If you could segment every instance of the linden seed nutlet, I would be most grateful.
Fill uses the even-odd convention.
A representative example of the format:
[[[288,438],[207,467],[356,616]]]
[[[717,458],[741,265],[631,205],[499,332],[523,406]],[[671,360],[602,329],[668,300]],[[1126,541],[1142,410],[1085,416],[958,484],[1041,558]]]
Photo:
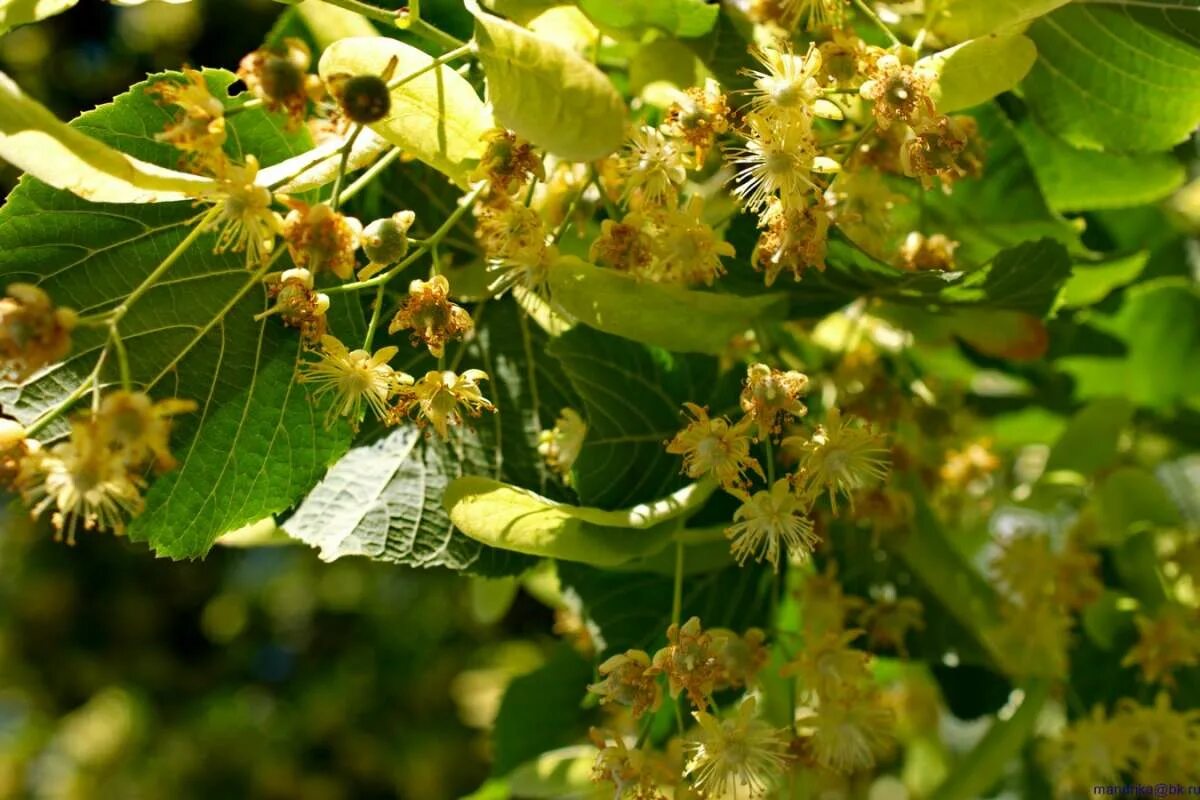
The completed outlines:
[[[377,122],[386,117],[390,110],[391,100],[386,81],[377,75],[358,75],[339,79],[333,89],[343,111],[349,119],[356,123],[369,124]]]
[[[372,263],[388,265],[398,262],[406,255],[409,249],[408,232],[416,217],[413,211],[401,211],[388,218],[375,220],[365,228],[362,239],[363,250]]]

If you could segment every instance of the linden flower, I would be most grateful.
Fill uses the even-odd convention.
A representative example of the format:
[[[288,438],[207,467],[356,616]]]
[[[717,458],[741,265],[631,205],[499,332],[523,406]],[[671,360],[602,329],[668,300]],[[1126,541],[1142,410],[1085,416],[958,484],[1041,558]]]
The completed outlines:
[[[14,420],[8,419],[0,419],[0,487],[8,487],[15,481],[19,473],[21,462],[29,453],[32,446],[26,436],[26,430],[24,426]]]
[[[1041,601],[1034,604],[1018,606],[1010,603],[1002,604],[1000,610],[1001,622],[996,632],[998,646],[1005,652],[1008,666],[1015,672],[1022,675],[1055,678],[1066,677],[1068,665],[1068,648],[1073,621],[1069,613],[1062,607],[1052,602]]]
[[[1139,641],[1128,652],[1122,662],[1122,667],[1139,666],[1145,683],[1161,683],[1167,686],[1174,686],[1175,682],[1171,673],[1179,668],[1200,665],[1200,634],[1196,629],[1197,620],[1195,614],[1188,614],[1182,607],[1166,606],[1153,618],[1139,616],[1135,621],[1139,634]]]
[[[1153,706],[1142,706],[1125,697],[1120,703],[1120,715],[1113,720],[1127,729],[1132,741],[1133,776],[1138,783],[1155,783],[1163,780],[1165,776],[1178,776],[1180,780],[1191,782],[1200,780],[1200,763],[1196,758],[1197,744],[1200,740],[1200,710],[1193,709],[1178,711],[1173,708],[1170,695],[1162,691],[1157,696]]]
[[[806,515],[806,505],[792,490],[790,479],[784,478],[775,482],[771,489],[757,492],[740,506],[734,514],[734,522],[726,531],[726,535],[731,541],[731,551],[740,565],[753,556],[759,563],[765,558],[777,571],[781,550],[785,549],[794,556],[807,557],[813,550],[819,539],[813,531],[813,522]]]
[[[668,211],[655,216],[660,230],[653,243],[662,276],[669,280],[689,284],[702,283],[710,286],[716,278],[726,273],[720,258],[735,256],[735,248],[720,238],[711,226],[702,221],[703,199],[697,196],[692,198],[683,211]]]
[[[1098,783],[1119,783],[1119,778],[1128,768],[1132,753],[1131,732],[1115,718],[1107,719],[1103,707],[1096,705],[1090,717],[1079,718],[1064,729],[1059,739],[1047,746],[1047,755],[1054,773],[1058,790],[1064,794],[1074,791],[1089,791]]]
[[[819,638],[815,637],[806,640],[804,648],[796,657],[786,664],[780,674],[785,677],[798,676],[805,689],[816,694],[823,701],[867,689],[871,681],[870,654],[849,645],[864,632],[858,630],[843,631],[829,631]]]
[[[837,162],[817,154],[815,140],[808,122],[778,121],[757,114],[748,114],[745,147],[731,151],[732,161],[737,171],[733,179],[733,192],[744,200],[749,211],[757,212],[767,205],[770,197],[779,197],[785,206],[802,204],[806,194],[821,191],[812,178],[812,173],[833,173],[841,169]]]
[[[593,243],[589,251],[589,258],[595,263],[625,272],[640,274],[650,265],[654,257],[651,238],[645,231],[645,221],[641,214],[632,211],[619,222],[609,219],[601,221],[600,235]]]
[[[935,115],[935,107],[929,92],[936,77],[921,69],[904,64],[894,54],[886,54],[877,59],[870,73],[870,77],[860,88],[860,96],[873,102],[873,112],[879,128],[886,131],[896,120],[911,124],[921,122],[922,118]]]
[[[801,418],[807,414],[807,407],[798,398],[807,392],[809,380],[805,374],[798,371],[784,371],[771,368],[764,364],[756,363],[747,368],[747,377],[740,398],[740,406],[749,419],[753,420],[757,429],[756,438],[763,439],[782,430],[781,420],[790,417]]]
[[[321,337],[321,353],[318,361],[304,364],[301,368],[301,380],[314,385],[313,400],[318,401],[327,394],[333,394],[333,401],[326,413],[325,424],[329,428],[338,416],[349,418],[356,428],[366,406],[380,418],[387,418],[389,400],[405,380],[411,382],[411,377],[395,372],[388,362],[398,353],[398,347],[390,346],[379,349],[373,355],[362,349],[350,350],[336,337],[328,335]]]
[[[716,628],[709,631],[719,655],[722,668],[722,674],[716,686],[718,690],[748,686],[755,682],[759,673],[769,660],[770,654],[765,644],[766,634],[761,629],[751,628],[741,637],[732,630]]]
[[[212,226],[220,229],[214,253],[245,251],[247,269],[264,262],[273,249],[276,236],[282,233],[283,225],[279,214],[271,209],[272,195],[268,188],[255,183],[259,167],[257,160],[253,155],[247,155],[245,165],[225,164],[219,180],[220,188],[216,194],[215,206],[218,210]]]
[[[531,143],[517,136],[514,132],[500,128],[494,128],[484,133],[481,139],[488,144],[477,167],[470,175],[471,180],[488,180],[491,190],[511,196],[532,179],[545,180],[543,161],[534,151]]]
[[[477,417],[484,411],[495,411],[495,406],[482,395],[478,382],[489,379],[487,373],[477,369],[469,369],[460,374],[449,371],[431,371],[412,385],[402,388],[399,404],[389,412],[388,421],[393,424],[415,412],[418,416],[418,425],[430,424],[441,438],[446,438],[449,434],[448,425],[461,425],[463,420],[461,406],[469,415]]]
[[[23,283],[12,283],[6,287],[6,296],[0,299],[0,373],[10,380],[21,381],[39,369],[63,358],[70,351],[72,333],[78,316],[73,310],[55,307],[47,294],[35,286]]]
[[[924,629],[923,606],[919,600],[910,597],[894,598],[878,600],[864,610],[860,618],[860,623],[867,631],[868,645],[872,650],[892,647],[902,656],[907,655],[905,640],[909,631]]]
[[[594,727],[589,730],[589,738],[598,750],[591,775],[594,782],[609,782],[615,787],[614,800],[620,800],[627,797],[633,800],[658,800],[663,796],[657,791],[644,750],[637,748],[630,750],[622,737],[602,731]]]
[[[362,232],[362,225],[357,219],[343,215],[333,210],[329,204],[323,202],[311,206],[302,201],[290,200],[286,202],[292,208],[283,224],[283,234],[293,261],[297,267],[308,269],[316,274],[326,268],[343,281],[354,275],[356,263],[355,253],[359,246]]]
[[[856,81],[864,70],[871,51],[879,48],[869,48],[862,39],[850,32],[843,29],[836,29],[832,31],[830,39],[818,45],[822,58],[821,71],[821,79],[823,83],[835,85],[841,87]]]
[[[311,52],[306,44],[300,39],[288,37],[278,44],[265,46],[250,53],[241,60],[237,74],[251,92],[262,101],[265,109],[286,114],[291,127],[303,121],[310,97],[319,96],[321,82],[317,76],[307,74],[311,61]]]
[[[797,722],[809,735],[807,742],[817,763],[823,767],[845,775],[872,768],[878,758],[889,750],[895,719],[893,712],[882,706],[874,693],[852,693],[828,699],[823,698],[817,709]]]
[[[698,170],[702,167],[717,135],[725,133],[729,127],[729,110],[726,97],[715,80],[708,78],[703,87],[693,87],[686,90],[681,98],[669,107],[661,129],[667,135],[684,141],[693,151],[693,167]]]
[[[489,258],[498,260],[531,261],[539,259],[547,247],[545,227],[541,216],[533,209],[518,203],[507,203],[500,206],[481,206],[477,212],[476,238]]]
[[[601,704],[613,702],[631,707],[634,718],[639,718],[647,711],[656,711],[661,703],[661,692],[656,673],[652,672],[650,656],[642,650],[630,650],[625,653],[612,656],[601,664],[598,669],[603,680],[588,687],[589,691],[601,696]]]
[[[626,179],[626,187],[623,199],[637,207],[664,207],[674,202],[678,188],[686,180],[686,172],[681,151],[657,129],[649,126],[642,126],[636,130],[627,146],[628,152],[622,163]]]
[[[943,234],[935,234],[927,237],[922,233],[914,231],[909,233],[901,246],[897,266],[901,269],[911,272],[924,271],[953,271],[955,267],[955,253],[960,243],[950,239]],[[998,461],[991,455],[993,465],[990,471],[998,467]],[[969,464],[974,461],[973,455],[982,455],[982,453],[972,453],[967,460]],[[946,479],[946,467],[942,468],[943,479]]]
[[[808,639],[814,639],[831,632],[840,634],[844,629],[845,619],[852,603],[844,594],[841,583],[837,578],[837,564],[831,561],[822,573],[805,578],[799,592],[799,603],[802,610],[801,620],[804,636]]]
[[[172,80],[159,81],[147,88],[146,93],[156,95],[161,102],[176,105],[180,109],[173,122],[155,137],[189,154],[203,165],[212,167],[223,158],[222,148],[226,140],[226,130],[223,103],[211,94],[201,71],[185,67],[182,71],[185,79],[183,83]]]
[[[678,697],[681,691],[685,690],[692,705],[701,710],[709,705],[708,699],[721,677],[722,667],[718,645],[711,634],[703,631],[698,617],[692,617],[682,625],[672,624],[667,631],[668,645],[655,653],[652,663],[653,674],[666,674],[671,697]]]
[[[266,281],[268,296],[275,300],[274,305],[255,317],[261,319],[277,313],[285,325],[298,328],[305,341],[314,343],[320,341],[327,331],[326,313],[331,305],[327,294],[315,292],[313,274],[307,269],[294,268],[269,276]]]
[[[173,469],[178,463],[168,449],[173,416],[194,411],[198,408],[194,401],[174,398],[154,401],[144,393],[119,390],[107,395],[103,400],[96,415],[94,432],[98,445],[131,470],[138,470],[150,461],[159,472]]]
[[[901,169],[910,177],[919,177],[926,189],[932,187],[932,178],[937,177],[945,186],[961,178],[979,175],[983,165],[981,149],[977,146],[971,147],[972,143],[977,143],[978,127],[974,119],[969,117],[950,117],[942,116],[931,124],[920,123],[921,129],[910,131],[899,152]]]
[[[538,452],[550,468],[562,476],[567,485],[571,485],[571,469],[581,450],[586,437],[588,425],[573,408],[562,409],[553,429],[543,432],[539,435]]]
[[[83,419],[72,423],[70,440],[55,445],[48,451],[34,447],[22,462],[16,484],[35,518],[53,508],[52,523],[56,530],[56,539],[75,544],[77,530],[110,530],[118,534],[124,532],[125,518],[139,514],[143,506],[138,478],[128,473],[126,464],[119,454],[112,453],[101,444],[93,420]]]
[[[683,470],[690,478],[700,478],[711,474],[723,487],[730,488],[745,485],[747,469],[766,479],[761,467],[750,454],[749,419],[732,426],[725,418],[710,418],[706,409],[693,403],[685,403],[685,407],[694,419],[666,445],[667,453],[684,456]]]
[[[749,108],[751,112],[781,124],[794,124],[806,126],[812,116],[841,120],[843,114],[837,106],[821,97],[821,87],[817,79],[822,69],[822,53],[811,45],[805,56],[797,56],[788,49],[778,49],[770,47],[756,47],[751,53],[763,67],[762,71],[750,70],[746,73],[754,79],[754,88],[748,92],[752,97]]]
[[[798,282],[809,267],[824,272],[831,218],[821,199],[799,206],[787,206],[777,198],[771,197],[760,219],[760,227],[764,228],[752,257],[752,266],[757,270],[764,272],[765,284],[770,287],[784,270],[790,271]]]
[[[711,797],[738,796],[738,788],[746,789],[749,797],[763,797],[787,767],[787,734],[756,717],[757,701],[752,695],[744,700],[731,718],[720,720],[702,710],[692,713],[700,727],[697,737],[686,745],[690,755],[685,771],[697,789]]]
[[[431,355],[439,358],[443,355],[447,341],[461,339],[470,334],[474,326],[471,316],[462,308],[449,300],[450,284],[443,275],[434,275],[429,281],[415,280],[410,283],[409,296],[389,325],[389,333],[394,334],[402,330],[410,330],[413,347],[424,345]]]
[[[828,492],[831,505],[836,514],[838,493],[843,495],[853,508],[853,496],[855,492],[883,480],[888,472],[888,452],[883,446],[883,437],[875,433],[866,425],[859,426],[844,418],[838,409],[832,408],[827,411],[825,423],[820,425],[807,442],[800,440],[803,451],[802,464],[807,485],[817,491],[824,489]],[[799,437],[790,437],[782,442],[785,448],[797,441]]]

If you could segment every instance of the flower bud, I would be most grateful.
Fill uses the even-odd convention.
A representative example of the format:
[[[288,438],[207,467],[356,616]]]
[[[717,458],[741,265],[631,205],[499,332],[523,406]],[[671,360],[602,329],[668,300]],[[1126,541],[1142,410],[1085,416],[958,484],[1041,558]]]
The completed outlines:
[[[330,84],[331,91],[336,98],[344,114],[354,123],[367,124],[378,122],[387,116],[391,107],[390,93],[385,79],[375,75],[358,75],[356,76],[336,76],[331,79]]]
[[[409,249],[408,232],[416,217],[413,211],[401,211],[388,218],[379,219],[372,222],[364,229],[362,240],[363,250],[372,263],[386,265],[397,263],[406,255]]]

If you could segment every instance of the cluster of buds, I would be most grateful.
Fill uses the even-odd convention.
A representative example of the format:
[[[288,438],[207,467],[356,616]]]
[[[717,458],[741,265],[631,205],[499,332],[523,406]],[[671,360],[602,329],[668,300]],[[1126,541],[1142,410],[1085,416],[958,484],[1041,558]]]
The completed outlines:
[[[710,478],[741,501],[727,532],[735,556],[741,564],[752,557],[758,561],[767,560],[777,569],[785,551],[796,558],[805,558],[818,544],[811,515],[817,497],[825,491],[835,514],[839,496],[853,502],[854,495],[881,482],[887,473],[888,455],[881,436],[857,420],[843,417],[837,408],[828,409],[824,423],[808,433],[797,433],[782,439],[782,448],[796,452],[799,469],[752,493],[752,475],[767,482],[767,475],[751,450],[756,443],[767,445],[780,438],[785,425],[806,417],[807,409],[801,399],[808,390],[809,378],[799,371],[774,369],[762,364],[750,365],[739,403],[744,414],[737,422],[711,417],[704,407],[686,403],[692,421],[666,445],[667,452],[683,456],[683,471],[693,479]]]

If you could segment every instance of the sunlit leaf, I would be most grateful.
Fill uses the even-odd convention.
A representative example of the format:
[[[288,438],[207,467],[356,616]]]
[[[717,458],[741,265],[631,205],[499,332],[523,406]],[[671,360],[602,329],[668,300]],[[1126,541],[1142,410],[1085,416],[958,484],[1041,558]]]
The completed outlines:
[[[0,36],[17,26],[30,23],[61,13],[74,6],[79,0],[0,0]]]
[[[672,36],[685,38],[701,36],[709,32],[715,23],[719,13],[719,5],[707,3],[703,0],[657,0],[650,2],[643,0],[578,0],[580,8],[599,26],[640,33],[648,29],[656,29]]]
[[[934,96],[939,113],[950,113],[982,104],[1002,93],[1015,88],[1031,69],[1038,55],[1032,40],[1020,33],[975,39],[923,59],[920,63],[938,75]]]
[[[469,82],[445,64],[429,71],[432,57],[414,47],[395,40],[381,37],[357,37],[339,40],[326,49],[319,63],[320,75],[326,79],[337,74],[360,75],[364,74],[381,75],[394,57],[397,61],[394,81],[423,69],[428,71],[393,88],[391,92],[392,107],[385,118],[370,127],[381,137],[416,158],[441,171],[458,184],[465,185],[473,160],[478,159],[485,147],[481,137],[491,124],[485,108]]]
[[[992,2],[979,2],[975,0],[933,0],[928,7],[928,25],[940,37],[949,41],[958,42],[1006,30],[1048,13],[1070,1],[1068,0],[996,0]]]
[[[528,30],[481,10],[475,2],[467,4],[476,18],[475,42],[488,79],[488,97],[498,122],[550,152],[567,160],[589,161],[601,158],[615,151],[624,139],[626,109],[624,103],[609,79],[596,67],[560,44],[540,38]]]

